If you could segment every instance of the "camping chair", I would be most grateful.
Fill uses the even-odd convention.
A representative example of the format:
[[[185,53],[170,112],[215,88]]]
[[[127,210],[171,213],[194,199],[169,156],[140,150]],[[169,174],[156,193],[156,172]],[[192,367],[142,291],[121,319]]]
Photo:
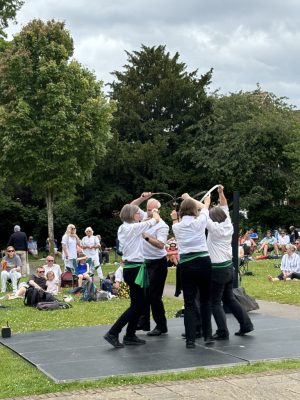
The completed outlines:
[[[70,272],[72,275],[72,287],[74,290],[74,286],[77,286],[78,277],[77,276],[75,273],[76,269],[76,259],[73,259],[73,265],[72,267],[68,266],[65,267],[67,272]]]
[[[249,272],[249,255],[244,255],[244,257],[240,258],[239,269],[239,273],[241,276],[244,275],[250,275]]]
[[[8,292],[12,292],[13,290],[12,282],[10,278],[8,278],[7,281],[6,291]],[[21,279],[20,277],[17,281],[17,288]]]

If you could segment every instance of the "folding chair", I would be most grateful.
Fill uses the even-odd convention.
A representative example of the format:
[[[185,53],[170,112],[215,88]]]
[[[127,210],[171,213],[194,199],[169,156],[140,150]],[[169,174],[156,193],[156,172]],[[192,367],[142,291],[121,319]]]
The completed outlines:
[[[249,257],[250,256],[246,255],[240,259],[239,269],[239,273],[241,276],[244,275],[250,275],[249,272],[248,267],[249,269]]]
[[[7,279],[6,291],[8,292],[12,292],[13,290],[12,282],[10,278]],[[20,277],[17,281],[17,288],[21,279]]]

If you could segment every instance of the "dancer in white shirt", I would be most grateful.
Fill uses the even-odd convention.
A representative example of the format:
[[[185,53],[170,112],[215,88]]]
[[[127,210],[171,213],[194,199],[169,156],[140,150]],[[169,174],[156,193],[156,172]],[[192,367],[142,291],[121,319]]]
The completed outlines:
[[[184,319],[186,339],[186,347],[190,349],[195,348],[196,328],[196,317],[197,313],[196,308],[195,299],[199,290],[202,327],[205,344],[209,344],[213,342],[212,335],[210,299],[211,273],[211,263],[206,242],[205,231],[208,220],[208,209],[210,202],[210,197],[206,197],[203,204],[198,202],[201,209],[200,215],[198,212],[198,207],[195,201],[186,194],[182,195],[183,200],[178,214],[174,209],[171,214],[173,221],[173,231],[178,244],[179,256],[179,263],[181,282],[183,293],[185,310],[184,315]]]
[[[152,210],[152,218],[146,221],[140,222],[140,209],[137,205],[126,204],[122,209],[120,213],[120,218],[123,222],[118,231],[118,239],[120,244],[120,248],[123,254],[122,258],[124,262],[124,267],[123,271],[124,277],[124,281],[130,286],[130,297],[131,301],[130,306],[119,318],[105,335],[104,339],[116,348],[124,347],[124,345],[139,345],[147,343],[135,335],[138,320],[144,308],[145,299],[144,290],[147,286],[145,278],[145,268],[143,252],[143,238],[142,234],[148,229],[160,221],[160,216],[156,209]],[[119,340],[119,335],[125,325],[127,325],[126,334],[123,339],[123,344]]]
[[[211,299],[212,312],[217,325],[217,330],[213,337],[216,340],[225,340],[229,338],[229,333],[226,321],[226,317],[222,303],[227,306],[238,321],[240,325],[240,330],[235,333],[235,335],[242,336],[249,332],[253,331],[253,325],[246,311],[236,299],[233,293],[233,285],[234,273],[232,261],[232,246],[231,246],[233,230],[223,186],[219,186],[218,190],[219,194],[219,201],[220,205],[216,207],[212,207],[209,211],[209,217],[207,225],[208,235],[207,240],[207,244],[212,263],[212,276]]]

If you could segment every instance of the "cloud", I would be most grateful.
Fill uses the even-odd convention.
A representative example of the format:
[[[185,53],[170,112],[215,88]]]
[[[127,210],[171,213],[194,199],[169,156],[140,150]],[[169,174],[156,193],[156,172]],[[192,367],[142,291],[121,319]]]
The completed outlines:
[[[125,50],[140,50],[141,43],[150,46],[163,44],[173,55],[177,50],[190,71],[198,69],[200,74],[207,72],[210,68],[214,67],[212,89],[220,88],[223,93],[245,90],[254,90],[258,81],[265,91],[272,91],[278,96],[290,97],[290,102],[300,107],[298,90],[300,83],[298,71],[299,59],[298,45],[300,37],[300,3],[296,0],[263,0],[242,1],[236,0],[187,0],[183,1],[169,0],[115,0],[111,1],[105,0],[27,0],[17,16],[17,20],[23,25],[35,18],[64,20],[74,39],[75,45],[75,57],[83,64],[95,72],[98,78],[106,82],[112,80],[110,72],[121,69],[126,62]],[[21,26],[10,28],[10,32],[17,31]]]

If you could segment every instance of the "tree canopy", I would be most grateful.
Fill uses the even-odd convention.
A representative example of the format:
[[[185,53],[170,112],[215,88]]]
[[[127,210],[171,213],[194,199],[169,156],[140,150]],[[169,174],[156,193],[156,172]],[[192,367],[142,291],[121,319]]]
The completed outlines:
[[[270,214],[268,210],[273,209],[273,216],[286,197],[290,189],[298,179],[286,151],[290,145],[298,140],[300,133],[300,125],[295,121],[292,109],[285,104],[283,100],[269,93],[263,93],[259,87],[256,91],[249,93],[234,93],[228,96],[215,96],[213,111],[204,123],[199,123],[192,128],[195,132],[196,140],[187,152],[198,167],[205,170],[212,184],[222,182],[229,192],[235,190],[240,192],[242,201],[240,206],[249,210],[250,216],[256,224],[261,223],[270,226]]]
[[[14,38],[10,47],[0,54],[1,67],[0,72],[0,138],[2,150],[0,163],[7,176],[12,176],[17,183],[30,187],[36,195],[43,196],[47,202],[49,226],[53,225],[53,205],[54,195],[72,192],[77,184],[83,184],[89,177],[96,163],[105,154],[106,144],[110,137],[110,123],[113,104],[107,100],[102,92],[102,83],[97,81],[93,73],[84,68],[76,61],[70,59],[73,54],[73,41],[63,22],[34,20],[22,29],[21,33]],[[54,232],[48,232],[52,238]]]
[[[4,31],[8,26],[10,20],[16,21],[15,20],[16,14],[17,12],[21,7],[24,3],[24,1],[22,0],[0,0],[0,40],[2,36],[3,37],[7,37]]]

